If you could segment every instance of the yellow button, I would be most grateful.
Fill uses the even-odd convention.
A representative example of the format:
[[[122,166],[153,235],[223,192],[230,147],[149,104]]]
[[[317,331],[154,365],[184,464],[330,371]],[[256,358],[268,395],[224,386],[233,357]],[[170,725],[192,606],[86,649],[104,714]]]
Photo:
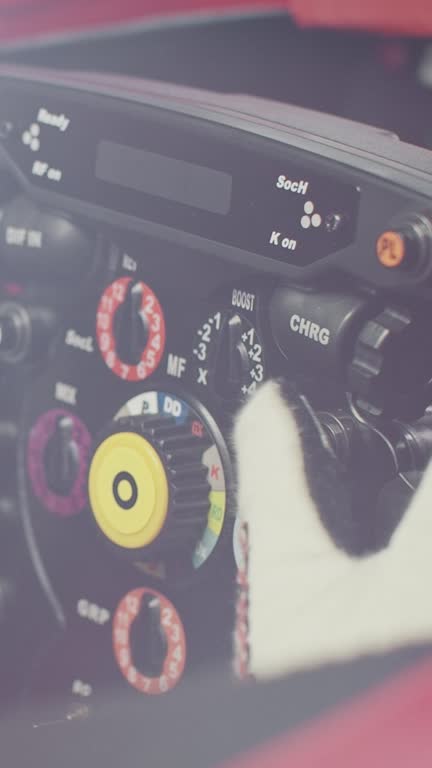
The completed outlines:
[[[136,549],[147,546],[157,538],[165,522],[168,510],[169,493],[165,470],[157,452],[146,439],[135,433],[121,432],[108,437],[96,450],[90,467],[89,478],[89,498],[94,517],[99,527],[109,540],[122,547]]]

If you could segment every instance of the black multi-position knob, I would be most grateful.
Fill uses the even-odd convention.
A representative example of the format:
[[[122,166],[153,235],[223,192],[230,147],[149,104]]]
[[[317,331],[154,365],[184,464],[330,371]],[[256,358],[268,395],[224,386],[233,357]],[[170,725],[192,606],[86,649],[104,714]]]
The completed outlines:
[[[245,323],[237,313],[226,320],[221,333],[214,363],[217,391],[223,396],[229,398],[237,394],[243,383],[248,381],[248,376],[251,369],[251,361],[249,357],[247,347],[242,337],[245,331]]]
[[[159,598],[152,594],[145,594],[142,599],[139,611],[131,626],[130,633],[130,650],[134,665],[138,671],[148,677],[160,677],[168,651],[168,641],[161,623],[161,606]]]
[[[114,332],[116,344],[116,349],[119,357],[125,364],[132,365],[137,365],[140,361],[148,340],[149,334],[149,323],[146,315],[142,308],[143,290],[143,285],[139,282],[135,283],[131,281],[128,286],[126,295],[124,300],[116,312],[114,320]]]
[[[365,324],[359,334],[354,349],[354,354],[348,370],[348,384],[358,407],[370,417],[396,417],[400,419],[412,420],[422,416],[430,400],[430,382],[432,378],[432,356],[429,352],[432,313],[421,310],[410,310],[394,306],[388,306],[378,315]]]
[[[79,455],[79,448],[73,437],[73,433],[74,425],[72,419],[67,416],[60,416],[57,421],[55,431],[47,444],[44,457],[45,471],[48,486],[55,493],[62,496],[68,496],[73,488],[79,469],[80,456]]]
[[[111,542],[126,549],[140,550],[140,557],[152,558],[172,552],[192,552],[200,538],[206,525],[210,505],[209,496],[208,469],[201,461],[207,445],[205,436],[194,434],[190,424],[178,425],[174,419],[148,416],[124,417],[114,422],[102,436],[95,451],[89,470],[89,496],[94,517],[100,529]]]

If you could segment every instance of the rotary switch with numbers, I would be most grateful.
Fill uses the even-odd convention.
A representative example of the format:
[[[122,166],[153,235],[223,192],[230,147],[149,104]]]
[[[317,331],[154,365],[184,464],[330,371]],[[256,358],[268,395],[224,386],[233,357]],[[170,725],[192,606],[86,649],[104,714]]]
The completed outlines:
[[[226,400],[239,397],[244,397],[252,393],[264,378],[263,348],[256,327],[241,314],[235,310],[217,311],[210,315],[198,330],[194,342],[193,353],[193,377],[198,385],[211,388],[221,397]]]
[[[176,686],[183,675],[186,659],[186,639],[181,619],[172,603],[160,592],[150,589],[141,588],[133,590],[124,596],[118,606],[113,619],[113,646],[115,659],[121,672],[129,684],[142,694],[155,695],[167,692]]]
[[[165,342],[165,324],[163,310],[153,290],[142,281],[135,281],[130,277],[121,277],[108,286],[101,297],[97,311],[96,328],[98,344],[105,363],[118,377],[128,381],[143,381],[157,369],[163,355]]]

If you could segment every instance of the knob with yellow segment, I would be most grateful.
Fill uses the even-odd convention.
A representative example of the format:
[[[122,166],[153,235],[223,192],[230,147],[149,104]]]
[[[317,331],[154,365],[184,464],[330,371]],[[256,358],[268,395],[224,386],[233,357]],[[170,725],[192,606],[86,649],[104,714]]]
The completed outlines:
[[[116,419],[101,437],[95,450],[89,469],[89,497],[94,518],[99,529],[112,544],[127,550],[139,551],[140,558],[153,558],[172,552],[193,551],[206,526],[209,513],[211,488],[207,478],[209,468],[202,463],[204,445],[202,435],[195,435],[189,426],[176,423],[175,419],[153,416],[132,416]]]

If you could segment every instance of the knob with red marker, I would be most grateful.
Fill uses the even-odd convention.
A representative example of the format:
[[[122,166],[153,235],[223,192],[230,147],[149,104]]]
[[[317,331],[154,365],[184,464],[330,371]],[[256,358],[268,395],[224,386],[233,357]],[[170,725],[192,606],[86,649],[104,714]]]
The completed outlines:
[[[86,480],[92,440],[87,427],[75,413],[62,408],[56,408],[42,414],[30,430],[27,453],[27,463],[29,479],[33,492],[44,508],[59,517],[66,518],[76,515],[83,511],[87,504],[87,493]]]
[[[119,602],[113,618],[113,646],[114,656],[121,673],[130,685],[142,694],[159,695],[168,692],[178,684],[184,673],[186,661],[186,637],[182,621],[175,607],[167,597],[156,590],[144,588],[130,590]]]
[[[142,281],[135,281],[130,277],[123,277],[116,280],[107,287],[100,300],[97,312],[96,325],[96,332],[99,348],[106,365],[119,377],[128,381],[143,381],[156,370],[162,358],[165,345],[165,322],[162,308],[153,290]]]

